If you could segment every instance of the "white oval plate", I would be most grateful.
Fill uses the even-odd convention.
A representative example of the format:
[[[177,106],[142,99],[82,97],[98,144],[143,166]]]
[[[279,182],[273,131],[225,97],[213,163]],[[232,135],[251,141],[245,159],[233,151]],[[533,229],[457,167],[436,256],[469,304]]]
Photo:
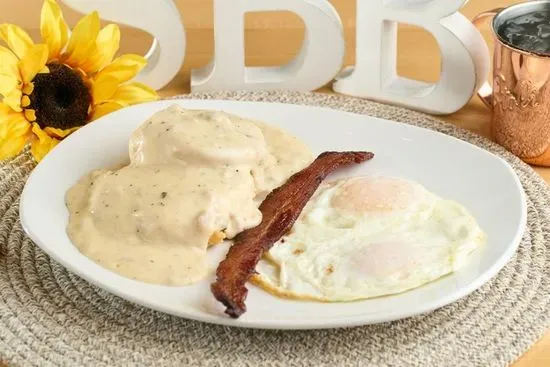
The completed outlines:
[[[29,178],[22,195],[20,209],[21,223],[34,242],[53,258],[71,271],[92,283],[118,296],[153,309],[191,319],[233,326],[284,329],[306,329],[350,326],[394,320],[427,312],[451,303],[480,287],[498,272],[513,255],[520,241],[526,222],[526,205],[521,184],[510,166],[497,156],[463,141],[429,130],[386,120],[328,109],[284,104],[248,102],[187,100],[183,101],[163,101],[139,105],[113,113],[77,131],[58,146],[36,168]],[[488,245],[474,252],[468,265],[460,271],[432,283],[402,294],[374,299],[347,303],[321,303],[285,300],[271,295],[252,285],[247,300],[248,310],[238,321],[223,315],[223,307],[215,301],[209,290],[213,276],[199,283],[185,287],[158,286],[127,279],[101,267],[81,254],[71,242],[65,232],[69,216],[64,201],[65,191],[82,176],[91,170],[127,161],[128,142],[131,132],[152,114],[175,102],[187,108],[201,108],[222,110],[277,125],[301,138],[317,153],[327,150],[369,150],[377,154],[373,160],[356,168],[339,172],[337,176],[367,174],[395,175],[418,181],[440,196],[458,201],[471,211],[488,235]],[[228,244],[215,248],[210,255],[212,273],[227,250]]]

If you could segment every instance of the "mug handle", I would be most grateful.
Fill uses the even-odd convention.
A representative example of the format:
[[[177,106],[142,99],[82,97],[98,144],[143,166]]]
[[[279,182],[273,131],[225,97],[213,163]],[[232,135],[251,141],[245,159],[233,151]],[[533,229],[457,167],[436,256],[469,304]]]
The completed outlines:
[[[493,89],[491,84],[486,80],[479,90],[477,94],[484,104],[490,108],[492,108],[493,104]],[[495,8],[495,9],[483,12],[473,18],[472,22],[479,31],[481,27],[488,18],[495,18],[493,17],[505,8]]]

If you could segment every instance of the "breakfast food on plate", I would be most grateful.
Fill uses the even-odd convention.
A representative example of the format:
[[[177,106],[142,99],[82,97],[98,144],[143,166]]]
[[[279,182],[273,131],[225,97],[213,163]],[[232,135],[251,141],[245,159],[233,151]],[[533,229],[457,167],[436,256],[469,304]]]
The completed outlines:
[[[275,296],[330,302],[355,300],[399,293],[425,284],[461,268],[473,250],[486,242],[485,235],[469,212],[458,203],[440,198],[417,183],[402,178],[378,176],[351,177],[321,184],[333,170],[371,160],[374,154],[365,152],[325,152],[316,158],[305,144],[284,131],[266,124],[219,111],[189,110],[174,105],[155,114],[132,133],[129,143],[129,164],[113,169],[94,170],[81,179],[66,193],[66,203],[70,213],[67,233],[77,248],[95,262],[123,276],[150,283],[170,285],[185,285],[197,282],[210,273],[207,264],[208,248],[228,239],[235,239],[225,259],[219,264],[211,290],[216,299],[225,305],[227,314],[236,319],[246,311],[247,284],[250,280]]]
[[[362,176],[343,179],[324,184],[317,191],[306,206],[290,232],[274,244],[257,266],[253,281],[271,293],[288,298],[328,301],[348,301],[399,293],[433,281],[462,267],[472,251],[486,241],[485,235],[469,212],[458,203],[440,198],[417,183],[400,178],[377,176]]]
[[[313,155],[306,145],[286,132],[262,123],[248,120],[224,112],[197,110],[186,110],[174,105],[157,113],[133,132],[129,144],[130,164],[119,169],[94,171],[84,177],[67,192],[66,201],[70,214],[67,232],[71,240],[82,253],[101,265],[124,276],[146,282],[171,285],[186,285],[202,279],[207,273],[206,258],[208,246],[218,243],[260,223],[262,216],[257,207],[269,192],[313,161]]]
[[[324,152],[310,166],[295,174],[284,184],[270,193],[260,206],[263,219],[259,225],[238,234],[225,259],[219,265],[216,273],[217,277],[211,288],[215,298],[226,306],[226,313],[232,317],[236,318],[246,311],[245,300],[248,292],[245,284],[254,273],[256,265],[265,251],[269,249],[275,242],[291,229],[298,216],[323,179],[338,168],[360,163],[372,159],[373,154],[365,152]]]

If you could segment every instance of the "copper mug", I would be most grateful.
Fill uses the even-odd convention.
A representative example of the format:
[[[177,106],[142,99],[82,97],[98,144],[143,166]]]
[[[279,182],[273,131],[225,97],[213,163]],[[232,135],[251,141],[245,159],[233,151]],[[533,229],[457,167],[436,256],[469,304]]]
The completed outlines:
[[[507,20],[537,11],[550,12],[550,0],[520,3],[506,8],[497,9],[480,14],[474,20],[474,24],[478,25],[488,18],[492,18],[492,31],[495,42],[493,68],[493,80],[492,87],[488,82],[479,90],[478,94],[486,105],[493,109],[491,128],[492,138],[498,143],[529,164],[545,166],[550,166],[550,54],[539,50],[530,50],[525,47],[519,48],[511,44],[502,34],[502,28]]]

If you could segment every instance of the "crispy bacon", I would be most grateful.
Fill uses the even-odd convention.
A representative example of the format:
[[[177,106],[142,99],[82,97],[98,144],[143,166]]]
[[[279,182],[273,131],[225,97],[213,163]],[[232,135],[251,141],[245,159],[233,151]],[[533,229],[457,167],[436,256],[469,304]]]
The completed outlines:
[[[288,179],[286,183],[270,193],[259,207],[264,219],[258,226],[244,231],[237,235],[225,259],[219,265],[217,269],[217,280],[211,285],[211,289],[216,299],[226,306],[226,313],[236,319],[246,311],[245,301],[248,291],[245,284],[255,272],[255,267],[265,252],[286,233],[290,230],[306,204],[320,184],[330,173],[339,168],[353,164],[358,164],[373,158],[374,154],[366,152],[326,152],[319,155],[312,164]]]

